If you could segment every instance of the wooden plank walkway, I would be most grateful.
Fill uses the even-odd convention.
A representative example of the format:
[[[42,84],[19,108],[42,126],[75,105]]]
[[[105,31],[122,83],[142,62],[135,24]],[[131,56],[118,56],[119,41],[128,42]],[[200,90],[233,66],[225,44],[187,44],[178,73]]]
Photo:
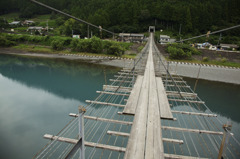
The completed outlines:
[[[170,106],[168,100],[166,92],[164,88],[163,82],[161,77],[156,77],[157,85],[158,97],[160,109],[160,115],[162,119],[170,119],[172,120],[173,118]]]
[[[135,113],[138,102],[139,94],[140,96],[141,87],[143,80],[143,76],[139,75],[138,77],[137,75],[137,79],[132,90],[126,105],[124,111],[123,109],[123,114],[129,114],[134,115]]]
[[[154,159],[155,158],[159,159],[164,158],[164,151],[162,138],[161,129],[160,113],[159,106],[158,93],[156,89],[157,87],[155,74],[154,70],[152,50],[153,37],[151,35],[149,51],[148,58],[143,78],[142,83],[138,97],[135,96],[130,99],[128,103],[133,103],[132,99],[136,99],[138,104],[136,104],[135,115],[129,139],[128,138],[128,143],[124,158],[127,159],[137,158],[140,159],[146,158],[150,158]],[[131,108],[133,106],[129,104],[129,105],[125,107],[126,110],[130,109],[134,109],[135,105]]]

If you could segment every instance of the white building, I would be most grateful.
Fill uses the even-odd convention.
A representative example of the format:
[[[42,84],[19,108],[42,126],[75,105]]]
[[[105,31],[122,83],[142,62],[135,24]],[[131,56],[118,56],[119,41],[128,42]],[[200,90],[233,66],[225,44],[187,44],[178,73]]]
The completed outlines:
[[[118,41],[131,42],[143,42],[145,39],[144,34],[140,34],[130,33],[121,33],[120,32]]]
[[[159,43],[163,44],[172,43],[176,41],[176,39],[171,39],[170,36],[164,35],[160,35],[160,38]]]
[[[10,23],[8,24],[10,25],[20,25],[22,23],[19,21],[14,21]]]

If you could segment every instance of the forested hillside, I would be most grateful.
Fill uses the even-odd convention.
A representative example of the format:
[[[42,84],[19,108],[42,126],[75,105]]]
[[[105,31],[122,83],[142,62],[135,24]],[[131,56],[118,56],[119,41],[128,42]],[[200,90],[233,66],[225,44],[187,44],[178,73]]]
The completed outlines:
[[[209,30],[213,31],[235,25],[240,24],[240,0],[39,0],[39,1],[80,18],[115,32],[143,32],[147,30],[149,25],[155,25],[157,29],[168,29],[177,32],[181,24],[182,33],[189,33],[194,34],[205,33]],[[31,18],[37,14],[44,14],[52,12],[34,4],[26,0],[0,0],[0,14],[5,14],[11,12],[19,12],[21,13],[19,18]],[[232,34],[240,34],[240,29],[235,29],[229,33]]]

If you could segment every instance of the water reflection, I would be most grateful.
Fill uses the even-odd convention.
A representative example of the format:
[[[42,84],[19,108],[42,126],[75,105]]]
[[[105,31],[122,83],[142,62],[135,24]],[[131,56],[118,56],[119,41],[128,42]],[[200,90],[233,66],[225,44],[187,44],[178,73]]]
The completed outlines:
[[[56,134],[72,119],[67,115],[71,112],[77,112],[77,105],[83,105],[86,99],[91,99],[96,95],[95,91],[101,88],[104,81],[104,67],[96,65],[89,65],[85,63],[63,60],[41,59],[4,55],[0,55],[0,142],[0,158],[8,159],[17,158],[32,158],[36,152],[37,152],[48,142],[41,137],[46,133],[52,134]],[[106,68],[106,77],[108,78],[112,77],[118,69]]]
[[[55,60],[49,59],[29,58],[17,57],[18,56],[1,55],[0,62],[0,73],[4,76],[22,83],[30,87],[40,88],[55,94],[61,97],[68,98],[72,98],[78,100],[84,100],[97,90],[101,89],[104,82],[104,72],[105,66],[84,63],[76,61],[71,61],[59,59]],[[113,75],[118,69],[111,67],[107,67],[108,70],[106,76],[107,79],[113,76]],[[78,92],[82,90],[88,90],[83,94],[79,95]]]

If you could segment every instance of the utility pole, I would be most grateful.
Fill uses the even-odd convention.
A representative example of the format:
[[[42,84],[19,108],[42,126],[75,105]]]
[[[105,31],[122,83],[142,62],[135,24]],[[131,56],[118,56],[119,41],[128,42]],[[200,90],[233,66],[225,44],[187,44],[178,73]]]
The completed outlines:
[[[179,32],[179,36],[181,33],[181,28],[182,24],[180,24]]]
[[[48,19],[47,21],[47,33],[48,31]]]
[[[180,40],[181,42],[181,30],[182,24],[180,24],[179,32]]]
[[[89,40],[89,24],[88,26],[88,35],[87,36]]]
[[[100,26],[99,25],[100,37],[102,40],[102,27]]]
[[[222,38],[222,33],[220,33],[219,40],[218,41],[218,45],[217,43],[218,47],[220,45],[220,41]]]

